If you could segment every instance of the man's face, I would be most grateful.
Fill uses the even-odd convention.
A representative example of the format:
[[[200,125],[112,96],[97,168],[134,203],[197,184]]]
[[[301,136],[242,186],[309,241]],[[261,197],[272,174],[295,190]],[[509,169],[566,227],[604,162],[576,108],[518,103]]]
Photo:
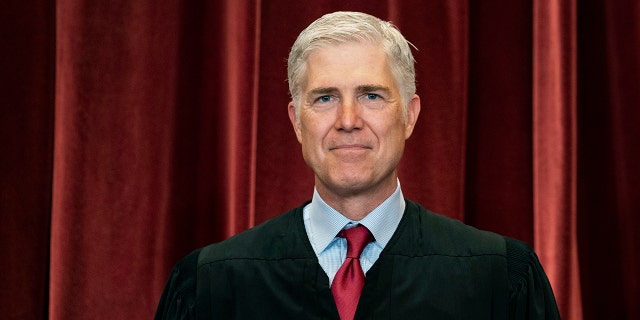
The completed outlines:
[[[397,176],[396,167],[401,158],[406,140],[411,134],[420,109],[419,97],[415,95],[408,103],[407,117],[403,117],[400,92],[382,47],[367,43],[349,43],[317,49],[311,53],[307,61],[306,76],[303,82],[299,120],[296,116],[293,104],[289,104],[289,115],[302,148],[304,159],[316,175],[316,187],[323,197],[344,197],[368,194],[373,195],[395,189]]]

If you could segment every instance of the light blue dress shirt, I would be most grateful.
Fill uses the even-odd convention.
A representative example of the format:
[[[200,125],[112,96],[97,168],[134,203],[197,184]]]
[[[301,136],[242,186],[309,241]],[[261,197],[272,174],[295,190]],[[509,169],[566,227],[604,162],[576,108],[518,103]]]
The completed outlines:
[[[398,181],[397,187],[394,193],[381,204],[360,221],[353,221],[347,218],[331,207],[322,199],[315,189],[312,200],[303,210],[303,215],[306,231],[311,244],[321,266],[327,275],[331,284],[335,275],[345,259],[347,250],[346,239],[337,236],[340,230],[361,224],[368,228],[374,237],[374,241],[368,244],[363,251],[360,260],[365,275],[375,262],[395,231],[403,215],[405,207],[405,201]]]

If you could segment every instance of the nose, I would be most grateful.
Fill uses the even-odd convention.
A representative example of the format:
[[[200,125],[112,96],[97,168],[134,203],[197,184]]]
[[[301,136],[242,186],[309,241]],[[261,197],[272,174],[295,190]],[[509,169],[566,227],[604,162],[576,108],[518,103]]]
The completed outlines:
[[[338,109],[337,119],[336,122],[336,129],[345,131],[349,132],[349,131],[361,129],[363,125],[361,115],[361,107],[352,99],[343,99]]]

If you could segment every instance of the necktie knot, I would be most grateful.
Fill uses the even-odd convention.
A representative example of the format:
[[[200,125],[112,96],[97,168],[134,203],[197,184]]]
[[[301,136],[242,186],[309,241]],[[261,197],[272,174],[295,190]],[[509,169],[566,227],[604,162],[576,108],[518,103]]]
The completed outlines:
[[[357,226],[349,229],[343,230],[339,233],[339,236],[344,237],[347,241],[347,253],[346,258],[352,258],[359,259],[359,258],[367,244],[373,240],[373,237],[371,233],[365,226],[361,225],[357,225]]]

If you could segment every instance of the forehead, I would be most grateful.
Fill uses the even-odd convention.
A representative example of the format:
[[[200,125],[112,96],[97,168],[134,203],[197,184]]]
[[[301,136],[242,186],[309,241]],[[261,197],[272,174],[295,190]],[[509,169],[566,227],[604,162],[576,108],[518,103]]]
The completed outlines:
[[[333,87],[348,86],[360,86],[366,84],[373,84],[391,86],[394,81],[388,58],[382,46],[368,42],[350,42],[334,45],[321,47],[316,49],[310,53],[307,59],[304,86],[304,91],[320,86],[329,86]]]

